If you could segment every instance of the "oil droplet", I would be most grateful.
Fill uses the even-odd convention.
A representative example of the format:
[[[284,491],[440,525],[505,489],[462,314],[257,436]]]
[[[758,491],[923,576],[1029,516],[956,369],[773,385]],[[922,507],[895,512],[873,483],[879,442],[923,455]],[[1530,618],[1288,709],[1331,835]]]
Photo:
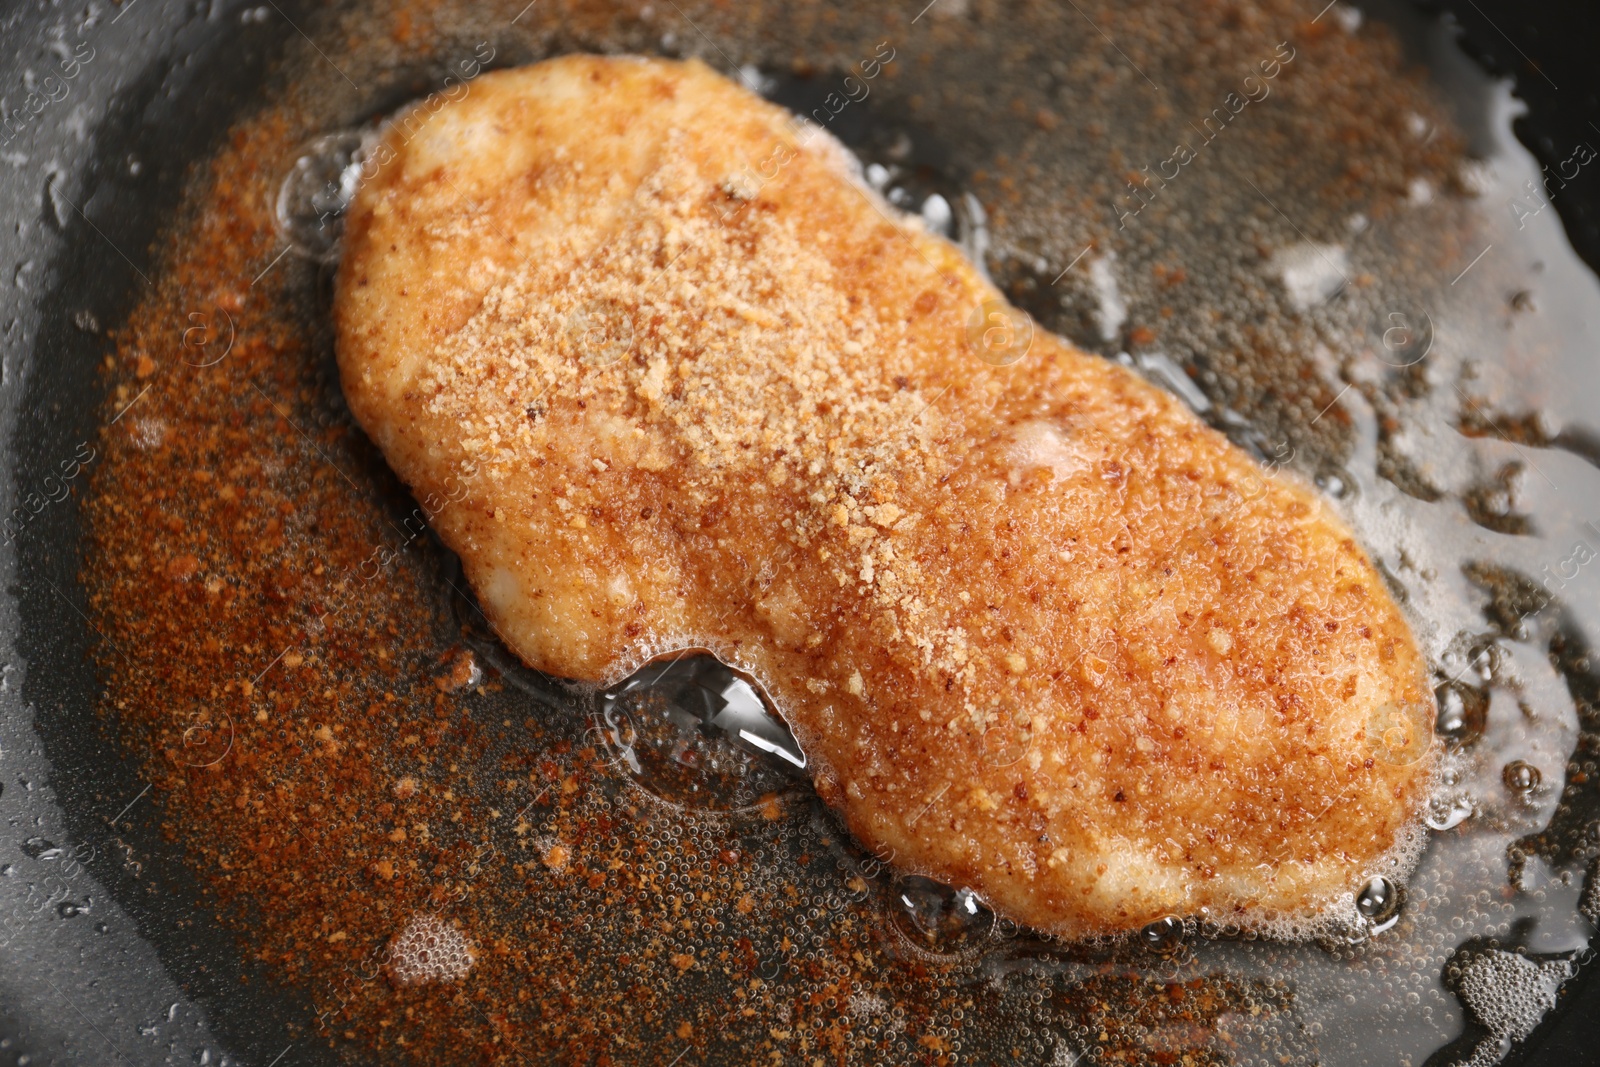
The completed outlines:
[[[1357,894],[1355,904],[1358,915],[1364,920],[1371,934],[1380,933],[1390,928],[1398,921],[1402,899],[1401,891],[1395,883],[1383,876],[1372,876]]]
[[[1164,955],[1174,953],[1184,941],[1185,930],[1183,921],[1175,916],[1168,915],[1152,922],[1143,927],[1141,934],[1141,940],[1146,948]]]
[[[1541,774],[1538,768],[1522,760],[1514,760],[1504,766],[1502,774],[1502,779],[1506,787],[1514,793],[1525,795],[1530,793],[1540,785]]]
[[[679,808],[737,812],[754,807],[765,795],[794,789],[807,760],[786,726],[767,707],[757,686],[710,656],[696,655],[648,665],[613,690],[601,695],[596,724],[615,765],[623,769],[648,793]]]
[[[978,946],[988,939],[994,928],[994,915],[970,889],[957,889],[921,876],[904,876],[895,880],[891,896],[891,918],[894,926],[918,948],[942,954],[958,954]]]

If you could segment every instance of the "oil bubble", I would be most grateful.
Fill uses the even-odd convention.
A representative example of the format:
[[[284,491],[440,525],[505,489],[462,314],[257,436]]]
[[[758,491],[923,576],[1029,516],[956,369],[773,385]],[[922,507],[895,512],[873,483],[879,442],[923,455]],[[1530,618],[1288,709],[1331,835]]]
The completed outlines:
[[[420,914],[413,919],[398,936],[391,941],[388,948],[387,968],[396,985],[407,986],[459,981],[469,972],[476,960],[476,949],[456,925],[447,922],[432,914]]]
[[[1384,876],[1372,876],[1357,894],[1355,902],[1356,911],[1365,924],[1369,934],[1381,933],[1389,929],[1398,921],[1402,902],[1402,892],[1396,884]]]
[[[1491,638],[1477,643],[1469,650],[1468,661],[1472,669],[1486,685],[1493,683],[1503,674],[1505,666],[1505,653],[1499,644]]]
[[[1488,1038],[1481,1042],[1468,1062],[1492,1062],[1502,1057],[1510,1042],[1525,1039],[1556,1003],[1560,987],[1575,971],[1572,962],[1564,959],[1536,961],[1516,953],[1495,949],[1463,953],[1453,961],[1455,992],[1469,1011],[1489,1032]]]
[[[896,880],[891,893],[891,919],[896,929],[918,948],[941,954],[959,954],[979,946],[988,939],[994,927],[994,914],[970,889],[954,888],[921,876],[904,876]]]
[[[1594,925],[1600,926],[1600,857],[1597,857],[1590,866],[1579,903],[1579,912]]]
[[[710,656],[695,655],[650,664],[601,697],[596,724],[615,765],[623,769],[648,793],[678,808],[728,812],[751,809],[765,796],[794,789],[807,759],[785,724],[770,711],[757,686]]]
[[[1314,477],[1314,482],[1323,492],[1334,499],[1344,500],[1354,495],[1358,483],[1350,473],[1337,467],[1328,466],[1322,469]]]
[[[345,212],[354,197],[362,176],[362,166],[366,151],[376,139],[372,131],[346,130],[324,135],[313,140],[295,160],[280,184],[274,207],[275,218],[280,234],[297,253],[320,262],[331,262],[338,256]]]
[[[1434,689],[1439,712],[1435,727],[1440,737],[1453,746],[1463,746],[1471,743],[1481,736],[1486,725],[1489,697],[1483,689],[1457,681],[1447,681]]]
[[[1165,955],[1175,952],[1183,943],[1185,932],[1184,922],[1176,916],[1167,915],[1144,926],[1141,931],[1140,940],[1147,949]]]
[[[1539,787],[1542,776],[1538,768],[1522,760],[1513,760],[1505,765],[1502,772],[1502,780],[1508,790],[1521,795],[1527,795]]]

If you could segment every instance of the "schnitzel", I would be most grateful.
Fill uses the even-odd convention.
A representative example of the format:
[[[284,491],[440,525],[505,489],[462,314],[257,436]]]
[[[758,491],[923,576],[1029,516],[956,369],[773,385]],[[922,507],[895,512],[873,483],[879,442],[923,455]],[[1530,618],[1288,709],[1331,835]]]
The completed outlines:
[[[1033,326],[953,246],[878,199],[836,141],[695,62],[574,55],[481,77],[453,101],[419,105],[389,123],[349,214],[334,313],[343,389],[358,420],[423,503],[503,641],[532,668],[608,685],[670,651],[703,647],[762,682],[807,753],[817,791],[864,844],[902,869],[974,889],[1002,915],[1070,937],[1130,930],[1171,914],[1278,931],[1278,920],[1339,909],[1410,840],[1430,780],[1434,707],[1425,663],[1400,612],[1353,535],[1304,487],[1259,465],[1158,388]]]

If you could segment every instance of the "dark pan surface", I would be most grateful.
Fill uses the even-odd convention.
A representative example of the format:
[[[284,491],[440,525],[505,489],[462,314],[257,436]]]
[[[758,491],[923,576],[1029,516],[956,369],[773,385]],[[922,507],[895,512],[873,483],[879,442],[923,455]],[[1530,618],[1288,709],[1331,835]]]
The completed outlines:
[[[506,28],[515,12],[422,35],[405,49],[340,39],[328,14],[295,7],[169,9],[141,0],[120,19],[109,10],[92,26],[68,25],[66,45],[87,39],[97,51],[68,95],[32,121],[25,162],[10,164],[21,184],[12,295],[1,314],[17,500],[92,450],[67,499],[41,508],[11,545],[17,661],[7,670],[0,741],[0,811],[14,840],[0,841],[0,888],[11,920],[0,937],[0,1063],[28,1062],[375,1062],[382,1057],[356,1042],[331,1046],[314,1031],[327,987],[288,981],[250,954],[251,911],[222,913],[197,853],[205,829],[148,793],[141,741],[106,710],[119,664],[147,651],[101,627],[82,578],[86,542],[80,503],[105,454],[101,429],[116,412],[101,363],[118,349],[111,333],[152,296],[172,253],[165,242],[195,180],[192,164],[213,155],[264,100],[294,99],[314,131],[354,126],[429,88],[443,59],[471,52],[485,26],[498,34],[496,66],[573,48],[662,47],[660,28],[677,26],[674,50],[702,53],[715,64],[718,49],[771,70],[776,98],[803,111],[817,104],[821,81],[770,61],[783,48],[715,13],[689,11],[716,44],[710,47],[670,12],[611,37],[592,20],[526,37]],[[1268,361],[1214,367],[1206,392],[1245,414],[1243,436],[1270,460],[1274,442],[1291,441],[1306,475],[1363,474],[1359,424],[1308,418],[1337,394],[1338,386],[1297,396]],[[835,131],[868,159],[883,158],[899,132],[911,131],[924,184],[956,196],[969,188],[992,208],[1003,196],[963,160],[991,158],[1021,133],[989,123],[984,105],[905,112],[894,98],[847,115]],[[991,269],[1048,325],[1112,357],[1128,339],[1105,340],[1093,327],[1093,289],[1043,285],[1087,238],[1116,238],[1102,213],[1080,233],[1032,227],[1027,206],[994,224]],[[1488,22],[1517,33],[1519,13],[1461,13],[1481,50],[1511,69],[1539,108],[1521,127],[1554,165],[1576,132],[1586,70],[1544,71],[1570,95],[1543,95]],[[1513,1056],[1522,1062],[1597,1062],[1592,972],[1567,982],[1560,1006]],[[1595,624],[1593,604],[1543,614],[1534,640],[1572,660],[1560,675],[1592,738],[1596,674],[1574,665]],[[305,322],[313,356],[305,379],[326,391],[326,272],[296,256],[285,263],[285,309]],[[502,663],[507,684],[497,697],[467,711],[489,735],[503,715],[528,714],[531,691],[570,708],[566,692]],[[412,507],[363,442],[342,451],[372,507],[402,517]],[[1021,942],[994,956],[1003,970],[1046,975],[1105,959]],[[1583,836],[1597,813],[1585,795],[1555,815],[1564,836],[1551,850],[1581,876],[1595,849]],[[1594,393],[1559,403],[1569,439],[1545,450],[1594,461]],[[1593,168],[1554,201],[1573,221],[1577,248],[1595,263]],[[1470,82],[1449,99],[1469,144],[1492,135],[1486,89]],[[492,643],[471,632],[471,609],[445,599],[421,609],[447,631],[461,623],[493,674]],[[1008,1029],[973,1023],[964,1062],[996,1062]],[[1035,1021],[1041,1041],[1023,1046],[1036,1063],[1096,1044],[1087,1032],[1044,1042],[1049,1026]],[[1593,349],[1557,332],[1542,373],[1593,363]],[[795,810],[811,851],[836,837],[824,813],[800,799]],[[952,74],[1006,62],[1007,40],[980,45],[966,65],[941,53]],[[1412,57],[1430,59],[1426,23],[1406,9],[1385,15],[1408,32]],[[438,590],[449,564],[424,543],[415,569]],[[1542,959],[1567,957],[1518,929],[1503,940]],[[31,9],[13,13],[19,42],[56,18]],[[739,1045],[698,1051],[682,1062],[747,1062]],[[67,109],[110,97],[108,107],[85,111],[86,140],[71,135]],[[874,35],[873,15],[860,15],[837,33],[851,42]],[[1490,577],[1480,630],[1489,631],[1504,587]],[[1235,222],[1198,223],[1202,239],[1225,245]],[[308,410],[340,418],[337,395],[324,394]],[[1161,973],[1159,965],[1119,962],[1113,951],[1111,971]],[[654,1047],[637,1061],[675,1062],[676,1045]],[[491,1055],[480,1042],[449,1046],[443,1055]],[[1446,1063],[1476,1040],[1471,1030],[1437,1058]],[[1405,293],[1407,311],[1431,293],[1425,281]],[[175,352],[191,322],[179,314],[170,328]],[[1316,1062],[1302,1031],[1287,1053]],[[1534,517],[1566,530],[1559,505]],[[1101,987],[1136,1002],[1135,982]],[[566,720],[578,740],[587,725],[580,708]],[[348,74],[368,89],[344,95],[337,82]],[[761,952],[756,971],[777,975],[777,959]],[[1534,573],[1536,553],[1502,562]],[[1142,263],[1140,245],[1130,237],[1121,257]],[[1079,1008],[1069,1000],[1053,1024],[1065,1026]],[[491,755],[523,743],[502,735]],[[1387,480],[1398,485],[1410,476],[1391,465]],[[1035,67],[1005,72],[1020,85]],[[1049,260],[1040,271],[1023,252]]]

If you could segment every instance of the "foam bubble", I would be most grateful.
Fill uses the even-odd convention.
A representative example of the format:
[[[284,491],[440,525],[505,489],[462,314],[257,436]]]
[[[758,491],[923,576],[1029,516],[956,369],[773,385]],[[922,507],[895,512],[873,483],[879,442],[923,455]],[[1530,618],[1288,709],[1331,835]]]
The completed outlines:
[[[390,944],[388,969],[394,981],[401,986],[421,985],[436,982],[456,982],[465,977],[475,962],[475,950],[471,943],[457,927],[432,914],[420,914]]]
[[[1573,964],[1566,959],[1537,962],[1511,952],[1491,949],[1474,954],[1461,965],[1457,988],[1461,999],[1468,1009],[1490,1033],[1490,1038],[1480,1043],[1465,1063],[1472,1065],[1494,1063],[1502,1056],[1508,1043],[1526,1038],[1555,1004],[1560,986],[1576,972]]]
[[[857,992],[849,995],[847,1002],[850,1015],[858,1021],[865,1021],[873,1017],[881,1015],[888,1011],[889,1004],[879,995],[868,992]]]

